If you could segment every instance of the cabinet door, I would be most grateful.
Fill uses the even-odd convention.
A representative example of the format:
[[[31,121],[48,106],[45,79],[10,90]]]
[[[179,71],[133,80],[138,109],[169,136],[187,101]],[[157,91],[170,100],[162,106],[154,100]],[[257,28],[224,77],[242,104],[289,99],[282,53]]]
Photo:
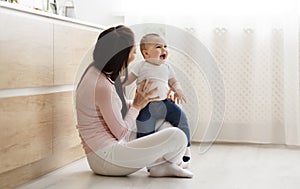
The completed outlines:
[[[81,141],[79,137],[79,134],[76,128],[76,124],[74,108],[73,103],[73,96],[72,92],[60,92],[62,93],[57,93],[53,94],[53,154],[62,152],[60,151],[65,151],[78,146],[82,147],[81,146]]]
[[[93,30],[84,29],[79,27],[62,25],[56,23],[54,26],[54,85],[68,85],[74,83],[75,77],[82,60],[91,47],[92,48],[96,42],[98,36],[100,32]]]
[[[0,33],[0,89],[11,88],[22,88],[29,87],[48,86],[53,85],[53,24],[40,20],[18,15],[9,14],[4,12],[0,12],[0,24],[1,28]]]
[[[0,173],[2,173],[23,166],[50,156],[52,153],[52,133],[53,121],[52,96],[50,95],[37,95],[20,97],[0,98],[0,130],[1,128],[0,137]]]

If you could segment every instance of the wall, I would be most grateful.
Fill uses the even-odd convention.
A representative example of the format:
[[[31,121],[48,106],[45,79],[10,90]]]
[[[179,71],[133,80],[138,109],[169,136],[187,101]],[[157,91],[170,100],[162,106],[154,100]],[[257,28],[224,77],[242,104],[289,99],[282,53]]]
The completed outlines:
[[[83,1],[85,0],[74,0],[75,7],[75,11],[77,19],[104,26],[108,27],[117,25],[125,23],[124,22],[124,17],[121,13],[120,11],[122,6],[122,1],[120,0],[101,1],[95,0]]]

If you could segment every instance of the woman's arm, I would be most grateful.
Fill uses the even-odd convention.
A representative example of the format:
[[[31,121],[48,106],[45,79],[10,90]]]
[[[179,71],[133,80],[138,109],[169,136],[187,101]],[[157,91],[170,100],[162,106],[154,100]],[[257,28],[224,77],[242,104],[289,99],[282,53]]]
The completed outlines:
[[[116,92],[115,87],[109,82],[104,82],[103,80],[97,83],[96,88],[95,95],[96,105],[99,110],[101,115],[105,121],[111,133],[120,141],[129,131],[135,131],[135,122],[140,110],[148,104],[149,102],[154,101],[160,99],[157,97],[150,98],[157,90],[157,88],[151,90],[147,92],[151,85],[152,85],[152,81],[148,81],[146,85],[146,80],[142,81],[140,85],[137,88],[135,96],[131,107],[129,108],[127,113],[123,119],[121,112],[122,104],[121,100]]]
[[[128,130],[133,130],[135,126],[136,118],[139,112],[137,109],[132,106],[128,109],[128,111],[126,115],[123,120],[123,118],[121,112],[122,104],[120,99],[115,90],[114,86],[109,83],[108,83],[101,81],[97,84],[95,94],[96,101],[96,105],[100,112],[104,120],[110,131],[114,136],[115,138],[119,140],[121,139],[127,134]]]

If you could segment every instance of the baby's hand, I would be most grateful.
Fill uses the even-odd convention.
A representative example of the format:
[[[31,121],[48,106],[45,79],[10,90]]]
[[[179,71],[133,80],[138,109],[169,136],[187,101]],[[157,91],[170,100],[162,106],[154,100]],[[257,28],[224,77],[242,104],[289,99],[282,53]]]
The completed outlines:
[[[168,96],[168,99],[177,104],[180,104],[184,102],[185,103],[187,103],[187,99],[186,98],[182,92],[183,91],[179,90],[175,92],[171,89],[170,89],[167,96]]]
[[[174,94],[175,99],[175,103],[180,104],[184,103],[182,102],[187,103],[187,100],[182,91],[176,91]]]

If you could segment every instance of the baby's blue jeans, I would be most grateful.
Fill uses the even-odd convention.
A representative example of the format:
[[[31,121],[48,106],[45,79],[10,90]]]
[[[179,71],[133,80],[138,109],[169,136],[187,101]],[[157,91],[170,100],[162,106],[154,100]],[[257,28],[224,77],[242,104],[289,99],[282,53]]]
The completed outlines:
[[[137,118],[137,138],[138,138],[151,134],[155,132],[155,129],[156,121],[160,119],[164,119],[169,122],[175,127],[177,127],[182,130],[185,134],[187,138],[187,145],[189,148],[190,144],[190,131],[187,118],[185,113],[183,112],[179,106],[167,99],[164,100],[151,102],[147,105],[141,110]]]

